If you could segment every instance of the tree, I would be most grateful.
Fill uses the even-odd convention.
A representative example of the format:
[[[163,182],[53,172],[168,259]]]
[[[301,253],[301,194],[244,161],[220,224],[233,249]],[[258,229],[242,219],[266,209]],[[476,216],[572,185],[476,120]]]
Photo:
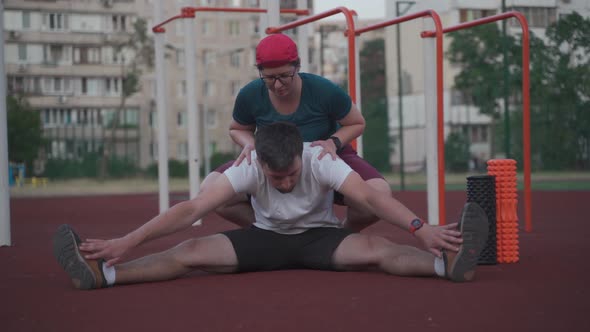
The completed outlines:
[[[363,146],[364,158],[372,165],[380,171],[390,171],[389,157],[390,155],[390,145],[387,108],[386,103],[386,86],[384,54],[384,39],[375,39],[366,42],[360,53],[361,81],[361,95],[363,96],[361,108],[366,122],[366,128],[363,134]]]
[[[534,129],[539,140],[540,161],[546,169],[590,169],[590,57],[590,19],[585,19],[575,12],[564,17],[548,28],[546,32],[548,42],[545,50],[547,55],[543,57],[538,69],[544,73],[537,84],[542,87],[541,94],[535,95],[539,101],[534,110],[532,116],[542,119],[541,123],[534,122]]]
[[[546,29],[546,42],[530,33],[531,137],[531,146],[534,168],[551,170],[572,169],[590,169],[590,61],[588,55],[590,51],[590,20],[582,18],[579,14],[573,13],[561,18]],[[501,117],[500,101],[502,94],[503,77],[502,72],[502,36],[497,24],[489,24],[475,28],[456,32],[451,35],[452,39],[447,56],[453,64],[461,65],[462,69],[455,79],[455,87],[469,97],[474,105],[479,107],[481,113],[492,115],[496,120]],[[511,147],[515,157],[522,166],[522,72],[520,36],[505,36],[507,60],[509,71],[508,87],[511,103]],[[501,125],[496,127],[494,137],[501,139],[505,133]]]
[[[33,163],[36,158],[39,150],[43,143],[42,132],[42,125],[39,113],[34,111],[22,97],[7,96],[7,106],[8,148],[9,160],[14,162],[25,163],[30,170]]]
[[[457,172],[464,172],[468,170],[470,157],[470,152],[469,150],[470,144],[467,138],[462,134],[458,132],[450,133],[445,142],[445,166],[448,171]]]
[[[125,109],[127,99],[141,90],[140,79],[142,72],[141,67],[153,68],[154,62],[154,50],[153,39],[149,38],[147,31],[147,23],[144,19],[138,18],[133,25],[133,32],[127,39],[120,43],[115,45],[115,53],[124,58],[126,54],[132,53],[134,57],[134,61],[127,65],[124,59],[121,61],[122,89],[119,105],[109,123],[105,124],[110,128],[110,134],[108,138],[103,138],[104,143],[99,174],[101,178],[108,176],[108,167],[110,160],[115,152],[115,143],[117,130],[121,116]]]

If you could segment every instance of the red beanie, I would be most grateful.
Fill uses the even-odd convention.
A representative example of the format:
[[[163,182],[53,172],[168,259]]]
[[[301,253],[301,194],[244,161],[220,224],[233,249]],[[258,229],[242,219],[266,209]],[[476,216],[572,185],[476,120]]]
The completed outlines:
[[[269,67],[278,67],[289,63],[295,61],[299,58],[296,44],[295,44],[291,38],[283,34],[271,34],[260,41],[256,49],[256,63],[258,66]]]

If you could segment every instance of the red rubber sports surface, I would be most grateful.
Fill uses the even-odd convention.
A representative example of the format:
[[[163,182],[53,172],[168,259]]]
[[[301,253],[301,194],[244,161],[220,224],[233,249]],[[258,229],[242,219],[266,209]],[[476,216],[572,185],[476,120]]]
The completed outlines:
[[[533,192],[533,233],[520,232],[520,263],[479,267],[475,282],[459,284],[436,278],[404,278],[369,272],[331,272],[298,270],[226,275],[211,275],[197,272],[175,281],[117,287],[95,291],[81,291],[74,289],[52,255],[51,238],[57,226],[63,223],[71,224],[81,237],[112,237],[121,235],[144,223],[157,212],[157,194],[110,196],[11,199],[12,247],[0,247],[0,331],[270,331],[275,332],[298,331],[418,331],[590,331],[590,292],[589,281],[590,225],[589,215],[590,192]],[[214,215],[204,219],[204,225],[145,245],[133,252],[132,258],[172,246],[187,238],[210,234],[236,227]],[[385,236],[400,243],[418,244],[409,234],[382,221],[364,231]],[[399,199],[421,216],[426,216],[426,193],[407,192],[396,194]],[[466,199],[464,192],[449,192],[447,198],[448,222],[456,220]]]

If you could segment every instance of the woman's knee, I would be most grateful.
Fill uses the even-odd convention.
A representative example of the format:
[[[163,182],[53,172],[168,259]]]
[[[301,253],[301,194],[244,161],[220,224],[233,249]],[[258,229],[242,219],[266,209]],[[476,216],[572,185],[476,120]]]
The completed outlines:
[[[365,182],[373,188],[381,192],[386,193],[391,193],[391,187],[387,181],[385,179],[381,178],[372,178],[374,179],[369,179]]]

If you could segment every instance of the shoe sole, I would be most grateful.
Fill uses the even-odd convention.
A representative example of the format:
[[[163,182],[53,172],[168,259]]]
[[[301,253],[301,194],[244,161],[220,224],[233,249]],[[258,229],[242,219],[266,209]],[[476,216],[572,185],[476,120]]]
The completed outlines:
[[[449,276],[452,281],[459,282],[469,281],[473,279],[480,254],[487,242],[489,225],[488,227],[487,213],[476,203],[467,203],[464,207],[461,218],[460,225],[460,230],[462,235],[463,241],[453,263],[450,268]]]
[[[66,272],[72,280],[75,287],[79,289],[91,289],[95,288],[96,282],[96,278],[91,268],[87,263],[80,252],[78,247],[81,242],[80,238],[78,236],[69,225],[61,225],[57,230],[53,238],[53,249],[54,255],[60,265]]]

